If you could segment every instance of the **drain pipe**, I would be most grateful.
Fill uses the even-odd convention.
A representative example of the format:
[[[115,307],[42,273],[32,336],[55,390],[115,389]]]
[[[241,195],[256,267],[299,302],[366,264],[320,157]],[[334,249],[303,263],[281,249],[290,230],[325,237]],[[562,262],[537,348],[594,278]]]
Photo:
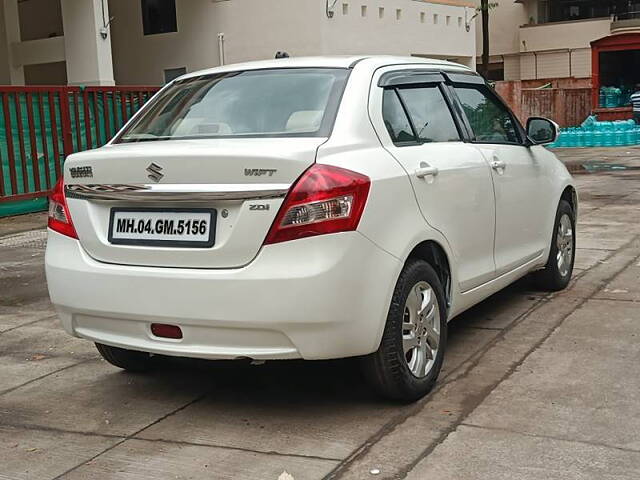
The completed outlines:
[[[224,33],[218,33],[217,38],[218,36],[218,42],[219,56],[220,66],[225,65],[225,60],[224,39]]]

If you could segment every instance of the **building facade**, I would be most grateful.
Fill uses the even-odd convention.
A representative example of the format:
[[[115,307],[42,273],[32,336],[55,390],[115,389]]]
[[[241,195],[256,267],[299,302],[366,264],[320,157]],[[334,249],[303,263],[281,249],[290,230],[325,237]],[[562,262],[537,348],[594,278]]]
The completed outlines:
[[[494,80],[522,80],[577,79],[577,84],[592,85],[594,75],[603,75],[601,85],[640,82],[640,72],[634,51],[640,50],[640,0],[503,0],[490,12],[490,63],[491,75]],[[635,46],[630,49],[627,41],[626,53],[616,56],[598,49],[598,42],[610,43],[610,37],[625,35]],[[628,78],[618,78],[619,74],[613,71],[622,63],[636,72]],[[482,32],[480,27],[477,32],[478,38],[478,60],[482,53]],[[594,52],[598,53],[594,60]]]
[[[218,65],[273,57],[280,50],[292,56],[340,54],[386,54],[424,56],[452,60],[474,67],[476,55],[475,5],[466,0],[165,0],[0,0],[0,84],[141,85],[160,85],[182,73]]]

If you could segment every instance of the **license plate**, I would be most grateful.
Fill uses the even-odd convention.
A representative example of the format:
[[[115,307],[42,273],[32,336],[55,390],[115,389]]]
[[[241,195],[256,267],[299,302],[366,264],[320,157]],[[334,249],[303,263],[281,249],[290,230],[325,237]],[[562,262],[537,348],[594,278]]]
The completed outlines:
[[[113,244],[149,246],[150,245],[177,247],[207,248],[214,245],[216,214],[215,209],[194,209],[112,208],[111,208],[108,240]]]

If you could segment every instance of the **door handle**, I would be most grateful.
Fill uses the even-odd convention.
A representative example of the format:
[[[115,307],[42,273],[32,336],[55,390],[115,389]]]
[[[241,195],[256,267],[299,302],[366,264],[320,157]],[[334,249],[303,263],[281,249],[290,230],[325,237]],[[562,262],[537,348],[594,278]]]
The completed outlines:
[[[428,177],[426,176],[431,176],[435,177],[438,173],[439,171],[437,167],[435,167],[431,166],[424,162],[420,162],[420,168],[416,169],[415,173],[416,177],[421,178]]]
[[[495,158],[491,161],[490,165],[492,169],[497,170],[502,170],[506,168],[506,162],[503,161],[496,158]]]

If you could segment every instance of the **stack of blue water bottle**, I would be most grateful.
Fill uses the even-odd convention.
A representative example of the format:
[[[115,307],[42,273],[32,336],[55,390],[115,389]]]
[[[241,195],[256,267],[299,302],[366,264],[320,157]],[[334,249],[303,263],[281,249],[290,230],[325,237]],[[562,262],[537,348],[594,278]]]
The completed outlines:
[[[552,148],[570,148],[593,147],[606,147],[623,146],[640,145],[640,125],[638,125],[632,120],[608,121],[598,122],[594,116],[589,116],[581,126],[562,129],[558,139],[548,147]]]

